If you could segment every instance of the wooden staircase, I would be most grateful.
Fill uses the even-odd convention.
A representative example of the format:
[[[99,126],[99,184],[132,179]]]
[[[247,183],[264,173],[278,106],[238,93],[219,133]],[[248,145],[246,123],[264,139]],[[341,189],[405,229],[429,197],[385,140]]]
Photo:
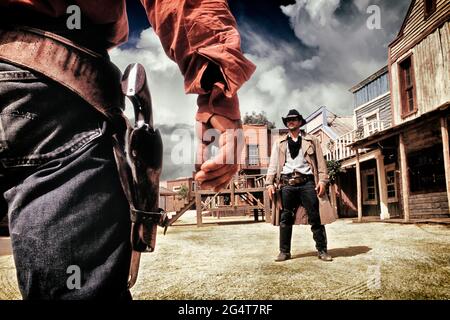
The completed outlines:
[[[173,217],[172,216],[169,222],[169,225],[171,225],[177,221],[183,214],[192,208],[192,207],[195,203],[195,198],[192,198],[185,206],[178,211],[176,213]]]

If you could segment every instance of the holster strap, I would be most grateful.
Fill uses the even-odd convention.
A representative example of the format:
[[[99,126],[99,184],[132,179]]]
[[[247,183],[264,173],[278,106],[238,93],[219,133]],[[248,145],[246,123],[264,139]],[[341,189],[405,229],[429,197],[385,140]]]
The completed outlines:
[[[156,224],[164,227],[165,226],[166,214],[161,208],[159,212],[150,212],[146,211],[138,210],[134,208],[130,208],[130,213],[131,221],[134,223],[152,224]]]

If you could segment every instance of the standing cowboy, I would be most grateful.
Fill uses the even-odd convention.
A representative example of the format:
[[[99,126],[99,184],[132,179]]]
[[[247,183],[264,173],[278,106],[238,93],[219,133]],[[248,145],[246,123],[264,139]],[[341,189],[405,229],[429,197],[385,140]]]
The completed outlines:
[[[310,224],[319,258],[324,261],[332,261],[332,257],[327,252],[327,239],[325,225],[334,222],[337,217],[330,203],[326,193],[326,187],[329,181],[327,170],[320,143],[316,137],[307,134],[299,129],[307,123],[297,110],[290,110],[286,118],[282,118],[284,125],[289,128],[289,133],[274,143],[272,150],[270,164],[267,175],[266,182],[270,199],[275,201],[276,213],[273,217],[273,223],[280,226],[280,252],[275,261],[279,262],[291,259],[291,246],[292,228],[294,223],[303,224]]]

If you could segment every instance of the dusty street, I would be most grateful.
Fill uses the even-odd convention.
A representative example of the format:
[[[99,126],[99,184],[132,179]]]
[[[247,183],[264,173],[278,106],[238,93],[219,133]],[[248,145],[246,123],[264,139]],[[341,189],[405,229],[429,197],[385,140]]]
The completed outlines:
[[[295,227],[293,238],[293,260],[277,264],[273,260],[277,254],[278,229],[266,223],[198,227],[192,226],[179,226],[170,228],[166,236],[159,235],[156,253],[144,255],[137,285],[132,290],[135,299],[424,299],[450,299],[450,229],[444,226],[422,225],[403,225],[376,223],[356,224],[349,220],[341,220],[328,227],[329,251],[334,258],[334,262],[326,263],[318,260],[315,254],[312,235],[308,227]],[[14,265],[11,255],[2,255],[0,259],[0,299],[20,299],[16,286]]]

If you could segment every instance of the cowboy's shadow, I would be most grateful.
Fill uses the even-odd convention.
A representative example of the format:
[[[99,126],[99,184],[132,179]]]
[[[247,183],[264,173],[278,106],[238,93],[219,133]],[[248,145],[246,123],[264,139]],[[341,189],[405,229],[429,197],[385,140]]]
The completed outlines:
[[[372,250],[372,248],[365,246],[352,246],[354,247],[340,248],[332,249],[328,250],[328,252],[333,258],[346,257],[351,257],[368,253]],[[315,252],[310,252],[302,254],[292,255],[291,259],[299,259],[309,257],[317,257],[317,251],[313,251]]]

